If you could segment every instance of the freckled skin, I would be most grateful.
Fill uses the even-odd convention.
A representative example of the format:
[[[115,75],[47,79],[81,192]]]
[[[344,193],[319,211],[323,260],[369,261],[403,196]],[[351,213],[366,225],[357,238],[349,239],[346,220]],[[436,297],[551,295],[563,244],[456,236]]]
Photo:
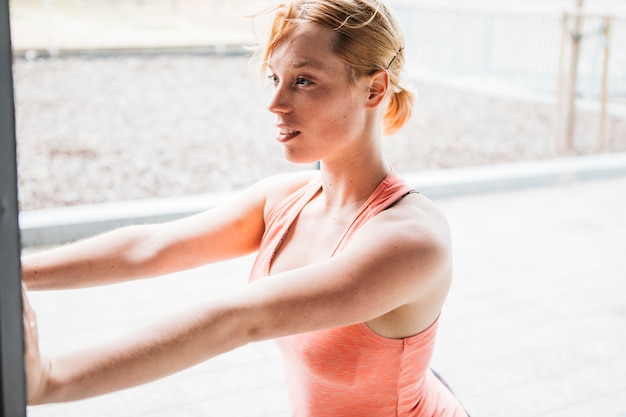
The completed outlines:
[[[314,24],[303,24],[298,27],[291,39],[278,46],[271,56],[269,69],[274,85],[274,91],[267,108],[275,115],[275,123],[280,126],[286,126],[300,133],[294,138],[283,142],[285,155],[288,160],[299,163],[308,163],[336,156],[344,159],[355,153],[360,153],[361,142],[359,136],[363,135],[366,124],[366,112],[365,103],[367,88],[365,83],[359,82],[353,87],[350,83],[347,66],[332,51],[332,43],[336,34],[329,30],[322,30]]]

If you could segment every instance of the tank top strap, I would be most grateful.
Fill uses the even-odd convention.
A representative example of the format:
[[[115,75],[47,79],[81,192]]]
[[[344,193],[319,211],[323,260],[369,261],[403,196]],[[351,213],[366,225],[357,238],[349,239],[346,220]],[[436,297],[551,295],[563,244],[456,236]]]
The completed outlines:
[[[343,249],[348,243],[353,234],[365,223],[379,213],[392,206],[405,196],[412,193],[418,192],[392,170],[378,186],[363,205],[359,209],[346,229],[333,252],[334,255]]]
[[[253,281],[264,276],[268,276],[270,271],[271,261],[279,249],[286,235],[289,228],[306,204],[318,193],[321,188],[321,179],[316,178],[305,185],[289,196],[275,205],[270,211],[267,216],[265,230],[259,250],[252,268],[249,280]]]

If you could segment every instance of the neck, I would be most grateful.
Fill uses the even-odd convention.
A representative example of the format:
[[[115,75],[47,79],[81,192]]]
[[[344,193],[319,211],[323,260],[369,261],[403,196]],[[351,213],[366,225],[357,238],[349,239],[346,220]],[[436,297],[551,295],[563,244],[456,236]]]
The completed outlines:
[[[352,205],[360,205],[365,202],[380,183],[389,173],[391,169],[380,153],[376,153],[374,158],[369,158],[359,157],[348,160],[334,162],[326,162],[322,161],[320,165],[322,182],[324,203],[327,208],[339,208]]]
[[[359,205],[365,202],[380,183],[391,171],[389,164],[385,161],[382,150],[382,139],[378,122],[380,109],[376,108],[367,114],[363,124],[363,129],[360,134],[355,136],[342,151],[321,160],[320,165],[323,190],[322,197],[324,206],[331,210],[349,206]]]

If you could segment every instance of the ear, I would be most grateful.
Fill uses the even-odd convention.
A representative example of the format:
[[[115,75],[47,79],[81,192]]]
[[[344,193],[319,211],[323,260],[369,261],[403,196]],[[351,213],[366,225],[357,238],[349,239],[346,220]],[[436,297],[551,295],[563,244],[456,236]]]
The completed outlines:
[[[369,77],[369,95],[367,101],[367,108],[376,108],[382,103],[386,96],[389,85],[389,73],[385,70],[382,69],[377,71]]]

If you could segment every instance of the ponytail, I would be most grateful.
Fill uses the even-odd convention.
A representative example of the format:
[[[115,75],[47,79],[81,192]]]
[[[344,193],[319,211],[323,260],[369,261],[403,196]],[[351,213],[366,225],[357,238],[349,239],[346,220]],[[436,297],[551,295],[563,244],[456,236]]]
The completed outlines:
[[[392,90],[388,103],[383,116],[383,134],[388,135],[392,135],[401,129],[410,119],[413,111],[415,98],[415,93],[407,88],[400,87]]]

